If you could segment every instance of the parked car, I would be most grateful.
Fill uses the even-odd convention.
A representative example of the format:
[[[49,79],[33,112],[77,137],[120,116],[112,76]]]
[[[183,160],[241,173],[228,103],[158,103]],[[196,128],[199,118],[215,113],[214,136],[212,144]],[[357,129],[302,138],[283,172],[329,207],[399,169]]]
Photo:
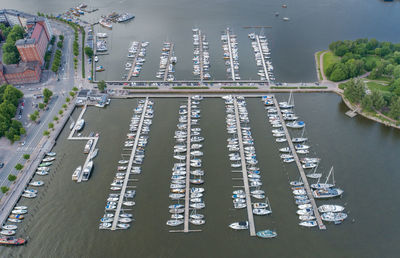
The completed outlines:
[[[4,163],[2,161],[0,164],[0,168],[3,168],[4,167]]]

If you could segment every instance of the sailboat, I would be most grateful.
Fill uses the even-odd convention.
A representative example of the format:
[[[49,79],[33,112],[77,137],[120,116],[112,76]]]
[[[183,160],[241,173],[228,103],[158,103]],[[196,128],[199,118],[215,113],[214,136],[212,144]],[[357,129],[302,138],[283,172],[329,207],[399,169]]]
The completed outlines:
[[[318,169],[318,163],[317,165],[314,169],[312,173],[305,175],[308,177],[314,179],[318,179],[323,175],[320,173],[316,173],[317,167]]]
[[[292,142],[295,143],[302,143],[308,140],[308,138],[304,137],[305,127],[303,127],[302,133],[300,137],[294,138],[292,138]]]
[[[282,109],[289,109],[294,107],[294,104],[293,93],[291,90],[288,101],[286,102],[279,102],[279,107]]]
[[[317,183],[313,184],[311,184],[311,187],[315,189],[327,189],[335,186],[334,173],[333,166],[332,166],[328,175],[324,183],[320,183],[320,179],[319,177]],[[333,183],[328,183],[330,176],[332,173]]]

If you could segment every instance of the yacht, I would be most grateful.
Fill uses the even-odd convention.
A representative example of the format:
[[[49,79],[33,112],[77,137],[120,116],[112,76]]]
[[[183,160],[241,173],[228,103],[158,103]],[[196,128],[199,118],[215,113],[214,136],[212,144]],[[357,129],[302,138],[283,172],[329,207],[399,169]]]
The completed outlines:
[[[344,211],[345,207],[338,205],[322,205],[318,207],[318,209],[321,213],[330,212],[340,212]]]
[[[313,192],[314,198],[319,199],[327,198],[331,198],[339,196],[344,192],[342,189],[337,188],[334,188],[330,189],[322,189],[314,190]]]
[[[300,226],[309,227],[313,227],[317,226],[317,222],[313,220],[309,220],[311,221],[303,221],[299,223]]]
[[[82,130],[85,124],[85,123],[84,119],[79,119],[81,120],[78,120],[76,124],[75,129],[78,131]]]
[[[338,213],[331,212],[327,212],[322,214],[321,215],[321,219],[325,221],[332,222],[340,222],[346,219],[348,214],[340,212]]]
[[[94,141],[93,139],[89,139],[84,148],[84,153],[87,154],[89,153],[92,147]]]
[[[136,17],[135,16],[129,13],[125,13],[121,15],[117,18],[117,22],[119,22],[119,23],[127,21],[132,19]]]
[[[93,161],[91,160],[84,169],[83,172],[82,181],[88,181],[89,178],[91,174],[93,167]]]
[[[274,238],[278,235],[277,234],[275,231],[269,230],[265,230],[261,231],[259,231],[255,234],[259,237],[262,238]]]
[[[181,219],[172,219],[170,220],[169,220],[165,223],[169,226],[178,226],[184,223],[185,222]]]

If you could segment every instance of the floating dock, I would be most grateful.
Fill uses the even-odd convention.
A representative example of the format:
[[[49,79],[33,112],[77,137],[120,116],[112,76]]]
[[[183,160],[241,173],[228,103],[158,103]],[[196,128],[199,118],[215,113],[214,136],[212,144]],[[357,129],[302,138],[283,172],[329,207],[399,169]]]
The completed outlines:
[[[139,55],[140,51],[142,47],[141,48],[141,44],[140,42],[135,56],[130,70],[129,71],[127,78],[127,81],[130,81],[132,76],[133,71],[136,65],[137,59]]]
[[[136,151],[141,132],[143,126],[143,122],[145,117],[149,99],[148,100],[148,96],[145,101],[140,120],[136,134],[134,143],[129,160],[124,180],[122,188],[120,194],[117,206],[113,220],[111,228],[111,230],[116,230],[119,218],[120,212],[121,214],[122,205],[124,200],[128,182],[129,182],[129,177],[131,173],[132,166]]]
[[[263,50],[262,50],[260,41],[259,36],[257,33],[255,36],[256,37],[256,41],[258,45],[259,50],[261,55],[261,58],[262,62],[265,75],[266,81],[267,79],[268,84],[270,84],[270,80],[267,67],[266,66],[266,62],[265,62]]]
[[[200,61],[200,81],[203,81],[204,77],[204,63],[203,46],[203,38],[202,40],[203,35],[200,29],[199,29],[198,33],[199,37],[199,41]]]
[[[308,197],[310,200],[319,229],[324,230],[326,229],[326,226],[324,225],[320,215],[313,195],[309,184],[303,168],[297,154],[291,138],[287,128],[284,120],[278,103],[274,95],[273,99],[276,110],[277,109],[280,120],[281,123],[285,133],[287,141],[291,150],[292,154],[293,155],[297,166]]]
[[[227,39],[228,43],[229,55],[230,64],[231,72],[232,81],[235,81],[236,80],[235,75],[234,69],[233,58],[231,44],[231,39],[229,27],[226,31]]]
[[[256,236],[256,232],[255,227],[253,214],[252,210],[252,206],[249,186],[247,169],[246,165],[246,161],[245,157],[242,137],[242,133],[239,116],[238,106],[236,97],[234,97],[234,104],[235,114],[236,126],[239,143],[239,149],[241,160],[243,182],[245,191],[246,201],[246,206],[248,217],[250,236]]]
[[[187,147],[186,156],[186,178],[185,199],[184,226],[184,231],[185,233],[189,232],[189,221],[190,191],[190,172],[191,166],[190,166],[191,134],[191,97],[188,97],[188,107],[187,134],[187,138],[186,143]]]
[[[171,43],[169,53],[166,67],[163,80],[166,81],[167,81],[167,79],[169,72],[169,66],[171,62],[171,58],[173,53],[174,45],[175,44]]]

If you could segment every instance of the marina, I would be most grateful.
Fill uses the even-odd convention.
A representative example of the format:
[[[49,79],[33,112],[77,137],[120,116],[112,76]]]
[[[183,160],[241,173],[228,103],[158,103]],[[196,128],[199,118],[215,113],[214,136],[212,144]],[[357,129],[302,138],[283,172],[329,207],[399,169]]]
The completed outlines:
[[[265,36],[253,33],[250,33],[249,36],[250,40],[252,40],[252,45],[255,55],[256,62],[258,68],[262,67],[262,70],[258,70],[258,75],[260,76],[260,80],[265,80],[270,84],[274,79],[272,72],[273,68],[271,62],[266,60],[266,59],[270,59],[270,52],[268,46],[268,42]]]
[[[146,49],[149,43],[147,42],[143,42],[133,41],[131,45],[128,52],[128,58],[133,58],[133,60],[131,63],[130,59],[125,65],[125,70],[129,70],[129,72],[127,76],[127,81],[130,81],[132,77],[139,77],[140,72],[145,61]]]

